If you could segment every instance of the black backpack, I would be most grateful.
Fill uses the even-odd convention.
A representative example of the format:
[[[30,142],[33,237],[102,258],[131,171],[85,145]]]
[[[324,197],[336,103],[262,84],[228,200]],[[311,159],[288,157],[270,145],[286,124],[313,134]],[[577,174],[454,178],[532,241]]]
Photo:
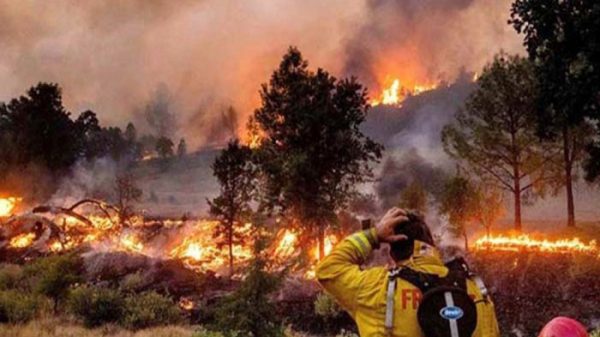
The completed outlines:
[[[446,277],[439,277],[438,275],[419,272],[408,268],[391,269],[389,276],[385,325],[390,333],[393,326],[393,304],[397,277],[403,279],[420,289],[422,297],[417,310],[417,316],[419,324],[426,337],[471,337],[477,325],[477,313],[475,301],[467,294],[467,279],[472,278],[480,288],[483,296],[487,297],[487,291],[478,277],[470,273],[468,266],[463,259],[459,258],[446,264],[449,271]]]

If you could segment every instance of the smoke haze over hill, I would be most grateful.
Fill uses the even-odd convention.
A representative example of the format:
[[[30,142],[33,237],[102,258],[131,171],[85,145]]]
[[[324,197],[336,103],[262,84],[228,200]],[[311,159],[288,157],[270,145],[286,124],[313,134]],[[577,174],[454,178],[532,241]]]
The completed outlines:
[[[382,76],[397,76],[407,81],[453,79],[462,69],[476,71],[499,50],[520,51],[520,38],[506,23],[510,1],[461,0],[457,1],[314,1],[263,2],[258,0],[244,1],[129,1],[125,2],[79,1],[2,1],[0,36],[0,100],[6,100],[22,93],[28,87],[40,81],[58,82],[63,88],[66,105],[75,114],[86,109],[93,109],[105,123],[121,126],[132,120],[144,133],[151,129],[139,112],[155,100],[158,89],[163,86],[169,90],[178,127],[194,148],[201,145],[221,143],[230,135],[219,130],[228,107],[232,105],[240,116],[235,126],[239,135],[245,126],[245,119],[259,103],[258,91],[260,83],[265,82],[289,45],[297,45],[314,67],[322,67],[340,76],[356,75],[375,91],[380,89]]]

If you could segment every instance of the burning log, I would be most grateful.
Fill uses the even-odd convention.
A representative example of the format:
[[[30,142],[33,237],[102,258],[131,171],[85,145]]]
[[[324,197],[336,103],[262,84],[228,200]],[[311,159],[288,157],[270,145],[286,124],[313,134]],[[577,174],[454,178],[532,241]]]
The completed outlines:
[[[39,251],[45,252],[49,250],[47,243],[52,240],[56,240],[60,242],[64,242],[65,238],[62,231],[59,226],[52,221],[40,216],[29,214],[20,216],[12,217],[0,228],[0,249],[12,248],[13,249],[22,249],[30,247]]]
[[[48,206],[44,205],[45,206],[40,206],[36,207],[31,211],[34,213],[50,213],[56,215],[61,214],[65,214],[71,217],[80,221],[88,226],[93,227],[93,223],[87,218],[75,212],[70,209],[66,208],[52,206]]]

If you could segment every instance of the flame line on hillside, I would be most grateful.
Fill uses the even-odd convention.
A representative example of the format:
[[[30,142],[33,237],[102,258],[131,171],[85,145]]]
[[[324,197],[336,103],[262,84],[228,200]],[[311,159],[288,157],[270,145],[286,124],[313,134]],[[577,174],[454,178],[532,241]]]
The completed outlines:
[[[553,240],[543,239],[535,239],[526,234],[514,236],[494,235],[482,237],[475,241],[474,248],[478,250],[509,251],[535,251],[551,253],[576,253],[597,254],[600,258],[600,253],[596,241],[592,240],[586,243],[576,237],[570,238]]]

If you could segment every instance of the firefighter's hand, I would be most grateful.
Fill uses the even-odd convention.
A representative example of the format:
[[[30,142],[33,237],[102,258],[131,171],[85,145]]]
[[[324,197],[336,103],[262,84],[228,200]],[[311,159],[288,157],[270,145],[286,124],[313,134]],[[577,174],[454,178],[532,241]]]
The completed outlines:
[[[404,221],[408,221],[405,210],[398,208],[394,207],[387,212],[379,222],[376,226],[376,231],[379,242],[383,242],[390,243],[404,240],[408,239],[406,235],[398,234],[400,235],[394,234],[394,228],[399,224]]]

